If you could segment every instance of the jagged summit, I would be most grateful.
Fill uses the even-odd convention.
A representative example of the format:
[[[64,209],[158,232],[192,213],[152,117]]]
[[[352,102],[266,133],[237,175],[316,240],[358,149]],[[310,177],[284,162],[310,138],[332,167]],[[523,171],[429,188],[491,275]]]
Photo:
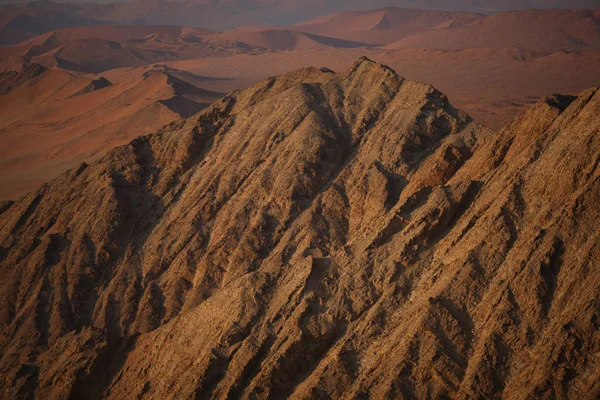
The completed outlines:
[[[351,71],[354,70],[358,69],[358,67],[363,66],[363,65],[372,68],[378,69],[389,70],[393,73],[395,74],[396,72],[392,70],[388,67],[385,65],[376,62],[372,60],[365,56],[360,56],[350,69]]]
[[[596,354],[600,349],[594,333],[598,327],[596,260],[600,259],[597,216],[600,188],[598,163],[600,94],[593,89],[574,99],[559,97],[547,101],[559,112],[530,111],[497,135],[452,107],[445,96],[428,85],[405,80],[386,67],[363,58],[341,73],[309,68],[266,80],[248,89],[229,94],[204,111],[116,149],[95,163],[84,164],[11,204],[0,214],[0,365],[2,396],[98,398],[396,398],[560,396],[583,397],[595,393]],[[569,371],[566,385],[561,371]]]

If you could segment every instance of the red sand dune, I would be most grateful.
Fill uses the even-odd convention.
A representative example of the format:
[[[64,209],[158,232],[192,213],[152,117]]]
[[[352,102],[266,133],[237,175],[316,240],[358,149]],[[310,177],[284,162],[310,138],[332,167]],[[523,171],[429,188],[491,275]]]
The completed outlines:
[[[4,95],[0,95],[0,108],[2,112],[0,125],[0,198],[14,198],[83,161],[97,158],[108,150],[125,143],[136,137],[153,131],[174,120],[193,114],[221,96],[221,94],[200,89],[161,70],[150,70],[134,78],[111,85],[99,85],[97,90],[88,90],[95,80],[85,77],[78,77],[61,70],[42,70],[42,72],[14,85]],[[0,79],[9,81],[9,74],[4,74]]]
[[[212,55],[227,55],[255,51],[252,45],[237,46],[231,43],[221,44],[207,38],[216,37],[215,32],[203,29],[186,27],[140,26],[128,26],[114,27],[100,26],[93,27],[69,28],[46,33],[13,46],[0,49],[0,70],[18,70],[23,62],[35,62],[50,68],[55,67],[79,72],[94,73],[121,67],[137,67],[159,61],[164,61],[204,57]],[[342,43],[344,41],[330,39]]]
[[[67,28],[55,31],[55,35],[59,40],[66,41],[91,37],[120,42],[137,39],[156,34],[183,35],[190,35],[199,37],[215,33],[214,31],[207,29],[192,27],[168,26],[142,26],[129,25],[127,26],[95,26],[89,27]]]
[[[125,49],[120,43],[96,38],[87,38],[81,39],[71,40],[56,49],[50,51],[39,56],[30,58],[31,62],[36,62],[48,67],[56,66],[63,69],[91,73],[100,72],[109,69],[127,66],[140,66],[146,63],[145,60],[136,57]]]
[[[250,46],[274,50],[289,50],[315,48],[319,48],[323,49],[331,47],[342,48],[354,48],[367,46],[366,44],[353,41],[339,39],[312,34],[281,29],[270,29],[259,31],[230,31],[220,34],[212,35],[207,38],[218,43],[237,42],[246,44]]]
[[[404,38],[386,47],[386,49],[414,48],[457,49],[479,47],[512,47],[551,50],[586,49],[592,48],[600,50],[600,10],[527,10],[516,12],[510,12],[493,15],[464,26],[441,30],[433,30]]]
[[[255,26],[219,33],[191,28],[163,27],[92,27],[65,29],[42,35],[15,46],[0,49],[0,70],[20,70],[23,61],[36,61],[54,69],[38,75],[4,75],[5,84],[0,85],[2,116],[0,123],[0,149],[0,168],[6,180],[2,185],[10,188],[4,196],[13,197],[82,160],[92,158],[112,147],[179,117],[191,114],[217,95],[197,88],[226,92],[248,86],[264,78],[310,65],[341,70],[363,55],[389,65],[406,78],[430,83],[447,93],[454,103],[479,121],[495,128],[501,127],[536,99],[550,92],[575,93],[597,84],[600,73],[600,33],[598,29],[598,12],[589,10],[512,12],[486,17],[471,14],[399,9],[384,9],[375,11],[337,14],[288,28]],[[375,47],[350,39],[353,34],[369,43],[397,40],[391,46]]]
[[[233,80],[226,77],[218,78],[198,75],[190,72],[170,67],[164,63],[152,64],[137,68],[118,68],[97,74],[87,76],[97,79],[104,77],[114,83],[135,79],[145,73],[151,71],[163,71],[171,76],[195,86],[200,87],[212,87],[220,84],[225,86],[230,85]],[[230,86],[225,89],[231,92]]]
[[[598,3],[593,0],[411,0],[329,0],[325,1],[303,0],[239,0],[217,1],[208,0],[194,1],[137,0],[110,2],[114,0],[100,0],[104,4],[81,2],[59,3],[45,0],[19,4],[0,5],[0,45],[13,44],[48,31],[69,27],[116,24],[197,26],[218,30],[231,29],[246,25],[277,24],[288,25],[327,14],[352,10],[366,10],[392,6],[401,7],[491,13],[516,9],[539,8],[569,8],[573,9],[597,7]],[[355,38],[347,39],[362,41]]]
[[[22,61],[39,63],[49,67],[58,67],[69,70],[96,73],[120,67],[138,67],[151,63],[247,53],[258,54],[265,51],[367,47],[367,43],[392,43],[382,48],[386,51],[407,48],[448,49],[477,48],[524,48],[537,51],[600,49],[600,12],[588,10],[567,11],[557,10],[534,10],[504,13],[487,17],[475,14],[392,8],[366,12],[341,13],[309,21],[290,28],[255,26],[219,33],[193,28],[165,27],[89,27],[64,29],[42,35],[6,49],[0,49],[0,70],[16,69]]]
[[[363,12],[349,12],[339,13],[319,18],[295,25],[294,29],[301,31],[333,37],[364,42],[374,44],[388,44],[410,35],[427,31],[442,26],[459,26],[473,22],[483,17],[477,14],[458,12],[450,12],[430,10],[394,8],[387,8],[378,10]]]

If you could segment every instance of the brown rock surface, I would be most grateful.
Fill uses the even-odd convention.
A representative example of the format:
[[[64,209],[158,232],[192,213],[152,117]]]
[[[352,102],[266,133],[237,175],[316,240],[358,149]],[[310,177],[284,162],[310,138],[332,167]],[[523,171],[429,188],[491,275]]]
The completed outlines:
[[[405,80],[386,67],[363,58],[342,74],[310,68],[266,80],[242,92],[235,92],[199,114],[117,148],[92,165],[81,165],[15,202],[0,205],[0,388],[2,398],[177,398],[596,398],[600,394],[599,292],[600,92],[593,88],[576,97],[555,95],[545,98],[499,133],[491,132],[451,106],[445,96],[428,85]]]

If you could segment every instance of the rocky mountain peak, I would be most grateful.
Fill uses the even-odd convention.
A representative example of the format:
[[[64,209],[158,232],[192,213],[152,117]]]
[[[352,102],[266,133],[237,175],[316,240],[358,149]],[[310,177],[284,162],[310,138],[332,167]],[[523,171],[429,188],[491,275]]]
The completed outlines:
[[[4,396],[112,398],[159,397],[235,398],[492,397],[546,393],[556,397],[592,392],[595,382],[587,372],[597,368],[595,335],[599,311],[595,300],[600,284],[593,279],[600,248],[594,223],[600,202],[598,158],[599,99],[594,89],[576,98],[550,96],[498,134],[476,124],[433,87],[404,79],[388,68],[363,57],[344,73],[308,68],[266,80],[246,90],[232,93],[202,112],[118,148],[91,165],[84,164],[4,208],[0,216],[0,344],[0,369]],[[569,371],[569,383],[562,385],[559,371]]]

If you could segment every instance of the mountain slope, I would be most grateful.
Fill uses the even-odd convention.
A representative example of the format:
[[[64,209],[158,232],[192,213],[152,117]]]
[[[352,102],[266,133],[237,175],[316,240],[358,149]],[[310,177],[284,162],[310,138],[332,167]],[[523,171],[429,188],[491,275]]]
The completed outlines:
[[[209,37],[208,40],[212,40],[217,43],[228,42],[237,42],[246,44],[249,46],[277,50],[288,50],[314,48],[318,49],[339,48],[347,48],[366,47],[364,43],[357,42],[339,39],[284,29],[274,30],[267,29],[256,31],[231,31]]]
[[[136,25],[155,25],[194,26],[221,31],[249,25],[289,25],[334,13],[360,10],[364,11],[388,7],[416,8],[483,13],[488,13],[535,8],[558,8],[565,9],[600,8],[600,0],[526,0],[428,0],[329,0],[325,1],[291,0],[230,0],[226,1],[206,0],[191,1],[149,0],[138,0],[114,2],[75,2],[62,4],[46,0],[39,0],[21,4],[12,4],[0,5],[0,45],[14,44],[45,32],[57,29],[82,26],[123,24]],[[364,41],[358,38],[348,40]]]
[[[491,133],[451,106],[445,96],[428,85],[404,80],[387,68],[363,58],[342,74],[309,68],[264,81],[244,91],[232,93],[203,112],[115,150],[91,165],[84,164],[2,209],[0,216],[0,327],[0,367],[3,397],[32,394],[46,398],[274,398],[519,397],[534,396],[592,398],[598,395],[598,306],[600,239],[598,235],[600,92],[592,88],[578,97],[554,96],[544,99],[500,133]]]
[[[49,68],[58,67],[63,69],[87,73],[97,73],[120,67],[138,67],[160,61],[228,55],[244,52],[250,52],[254,50],[250,45],[237,46],[232,42],[224,46],[206,37],[215,37],[215,32],[197,28],[166,26],[94,26],[62,29],[50,32],[37,36],[13,46],[2,49],[0,53],[0,68],[7,70],[17,69],[13,66],[19,62],[37,63]]]
[[[25,4],[10,4],[0,5],[0,45],[7,45],[17,43],[48,31],[61,28],[93,25],[108,24],[97,20],[81,15],[81,6],[73,4],[63,4],[55,2],[41,0],[43,1],[32,1]]]

